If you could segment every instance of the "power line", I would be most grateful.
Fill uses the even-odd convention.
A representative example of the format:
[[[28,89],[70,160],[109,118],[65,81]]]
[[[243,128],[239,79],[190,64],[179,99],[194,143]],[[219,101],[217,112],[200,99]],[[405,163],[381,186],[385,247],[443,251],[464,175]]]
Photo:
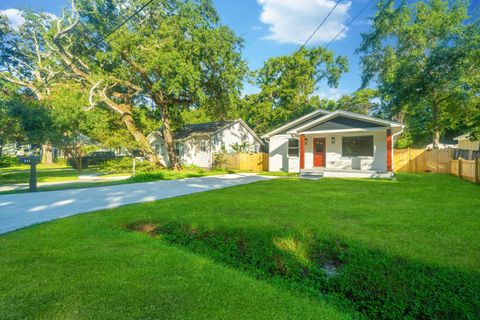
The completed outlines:
[[[295,54],[295,55],[299,53],[307,44],[313,37],[317,32],[324,24],[329,17],[333,12],[339,4],[341,1],[342,0],[338,0],[335,4],[334,6],[315,30],[303,44]]]
[[[325,49],[329,47],[329,45],[339,37],[353,22],[355,20],[365,11],[367,7],[369,7],[373,0],[371,0],[358,12],[340,32],[338,32],[336,36],[329,41],[325,47]],[[387,3],[389,3],[388,1]]]
[[[80,58],[84,57],[91,51],[101,44],[105,42],[108,38],[132,19],[148,6],[156,0],[150,0],[142,6],[129,16],[123,21],[104,36],[93,44],[93,45],[86,49],[84,53],[75,58],[63,69],[66,70],[79,61]],[[49,82],[61,74],[57,73],[50,78],[45,81],[41,86],[37,88],[34,92],[38,92],[46,86]]]

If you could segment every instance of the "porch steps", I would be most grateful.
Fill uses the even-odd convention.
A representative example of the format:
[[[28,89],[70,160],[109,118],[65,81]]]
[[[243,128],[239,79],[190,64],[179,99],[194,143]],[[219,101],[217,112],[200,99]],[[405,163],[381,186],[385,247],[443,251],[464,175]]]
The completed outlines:
[[[314,180],[318,180],[324,176],[323,172],[302,172],[299,177],[302,179]]]

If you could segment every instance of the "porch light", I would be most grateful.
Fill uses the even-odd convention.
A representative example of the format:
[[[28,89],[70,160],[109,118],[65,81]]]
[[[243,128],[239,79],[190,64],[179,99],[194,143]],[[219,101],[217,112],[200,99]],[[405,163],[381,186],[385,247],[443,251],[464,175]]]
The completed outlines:
[[[307,144],[308,143],[308,139],[306,138],[304,138],[304,143]]]
[[[331,137],[331,144],[335,144],[335,137]]]

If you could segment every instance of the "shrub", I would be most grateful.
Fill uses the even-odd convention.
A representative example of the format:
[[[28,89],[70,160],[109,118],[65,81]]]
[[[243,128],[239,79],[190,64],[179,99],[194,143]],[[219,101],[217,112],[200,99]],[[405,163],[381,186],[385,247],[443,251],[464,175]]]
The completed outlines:
[[[1,157],[0,158],[0,167],[9,167],[18,165],[18,158],[15,156],[5,155]]]
[[[119,159],[110,160],[100,164],[100,171],[107,173],[131,173],[133,168],[133,162],[131,157],[117,158]],[[136,165],[135,165],[137,173],[146,172],[151,172],[159,169],[154,166],[154,165],[147,161],[136,161]]]
[[[214,159],[212,164],[212,168],[215,170],[221,170],[226,169],[227,163],[228,165],[227,153],[224,151],[216,153],[215,152]]]
[[[130,178],[129,179],[130,181],[135,182],[146,182],[160,180],[165,180],[165,176],[164,172],[141,172]]]

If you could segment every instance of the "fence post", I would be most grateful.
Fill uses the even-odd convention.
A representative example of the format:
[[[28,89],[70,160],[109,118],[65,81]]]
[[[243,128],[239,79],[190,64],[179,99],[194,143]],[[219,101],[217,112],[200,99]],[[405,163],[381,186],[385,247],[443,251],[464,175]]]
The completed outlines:
[[[474,165],[475,165],[475,176],[474,180],[476,184],[480,183],[479,171],[479,167],[480,161],[478,157],[476,157]]]
[[[458,159],[458,177],[462,178],[462,159],[460,156]]]

